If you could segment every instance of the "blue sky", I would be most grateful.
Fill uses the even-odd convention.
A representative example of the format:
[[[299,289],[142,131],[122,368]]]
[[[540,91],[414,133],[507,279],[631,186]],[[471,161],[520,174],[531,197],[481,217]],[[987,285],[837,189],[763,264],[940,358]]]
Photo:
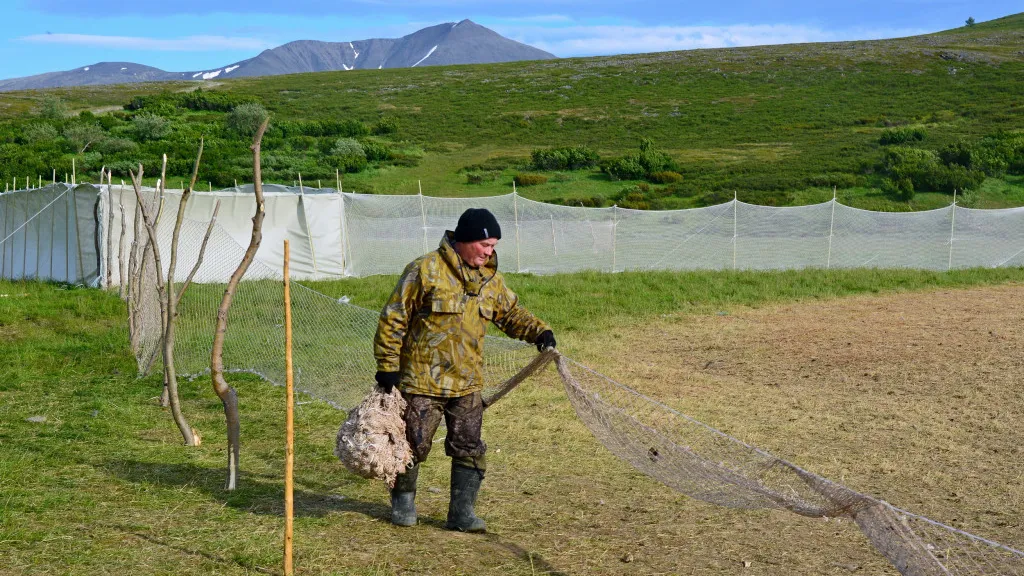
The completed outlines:
[[[495,0],[472,2],[465,0],[290,0],[282,3],[259,0],[97,0],[0,0],[0,79],[70,69],[103,61],[128,61],[174,71],[210,69],[253,56],[265,49],[298,39],[348,41],[379,37],[396,38],[427,26],[469,18],[508,37],[565,57],[799,42],[885,38],[932,32],[959,26],[970,16],[980,22],[1024,10],[1020,0],[927,0],[779,1],[727,0],[708,2],[633,0]]]

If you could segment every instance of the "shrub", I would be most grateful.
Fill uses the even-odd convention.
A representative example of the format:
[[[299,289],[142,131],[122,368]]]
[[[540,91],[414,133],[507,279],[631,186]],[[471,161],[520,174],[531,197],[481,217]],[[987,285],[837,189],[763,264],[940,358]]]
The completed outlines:
[[[909,178],[903,177],[897,179],[887,178],[883,179],[881,186],[881,190],[885,193],[894,197],[900,200],[907,201],[913,199],[915,192],[913,184]]]
[[[330,154],[335,164],[339,170],[346,172],[358,172],[365,168],[367,164],[367,155],[362,145],[354,139],[350,138],[339,138],[335,142]]]
[[[925,140],[926,134],[923,128],[899,127],[897,128],[889,128],[882,131],[879,141],[881,145],[903,144]]]
[[[972,163],[972,146],[963,140],[950,144],[939,150],[938,154],[941,161],[948,165],[957,165],[965,167],[970,167]]]
[[[40,105],[39,114],[44,118],[52,120],[63,120],[68,114],[68,108],[65,102],[57,96],[49,94],[44,96]]]
[[[136,150],[138,146],[134,141],[124,138],[113,137],[104,139],[97,143],[95,149],[104,154],[109,154],[113,155]]]
[[[390,116],[382,116],[374,126],[372,132],[376,135],[387,135],[396,134],[399,129],[399,121],[396,117]]]
[[[171,130],[171,126],[169,120],[161,116],[147,112],[135,116],[132,121],[132,131],[137,141],[142,142],[157,140],[161,140],[170,134]]]
[[[352,138],[340,138],[336,140],[331,152],[331,155],[340,157],[351,156],[358,156],[366,158],[366,153],[361,143]]]
[[[369,134],[369,130],[365,124],[357,120],[351,119],[344,120],[321,120],[299,121],[287,121],[275,122],[274,128],[268,131],[274,136],[284,138],[290,138],[300,135],[314,137],[361,137]]]
[[[27,126],[22,130],[22,135],[26,142],[30,143],[43,142],[49,142],[55,140],[59,135],[56,129],[50,123],[34,123]]]
[[[883,163],[883,171],[892,182],[887,184],[883,182],[889,191],[911,197],[914,191],[936,191],[950,193],[955,189],[973,189],[979,187],[985,177],[985,171],[965,167],[958,164],[943,164],[938,153],[928,150],[900,147],[892,147],[886,151]],[[912,184],[912,191],[908,191],[904,180]],[[973,167],[975,160],[975,154],[971,151],[971,162]]]
[[[810,186],[823,187],[843,189],[866,185],[867,183],[863,177],[847,173],[827,173],[808,177],[806,182]]]
[[[105,138],[106,134],[98,125],[90,123],[74,123],[66,127],[63,132],[63,136],[73,148],[73,152],[82,153],[90,146]]]
[[[471,172],[466,174],[467,184],[481,184],[484,182],[491,182],[496,180],[500,172],[492,171],[485,171],[481,172]]]
[[[613,179],[627,179],[632,180],[641,179],[652,173],[664,171],[677,171],[675,162],[665,153],[654,148],[653,141],[647,138],[643,138],[640,143],[639,152],[628,156],[605,163],[600,167]]]
[[[268,116],[268,112],[261,104],[254,102],[247,102],[236,106],[232,109],[227,118],[227,125],[229,130],[243,137],[253,137],[261,125]]]
[[[315,149],[318,143],[317,139],[311,136],[296,136],[288,140],[289,145],[293,150],[302,151],[307,151]],[[270,147],[265,140],[264,144],[269,149]]]
[[[392,159],[393,153],[391,149],[387,144],[372,140],[366,140],[361,143],[364,150],[367,161],[384,162]]]
[[[643,166],[637,157],[631,156],[612,160],[602,164],[601,169],[611,178],[615,180],[635,180],[643,178],[646,172]]]
[[[683,176],[677,172],[671,171],[658,171],[660,172],[655,172],[648,175],[648,179],[652,182],[658,184],[669,184],[681,182],[683,180]]]
[[[516,174],[514,177],[514,181],[518,186],[523,187],[545,184],[548,179],[546,176],[535,174]]]
[[[583,145],[546,149],[538,149],[531,152],[532,164],[537,170],[574,170],[593,167],[597,165],[600,157],[592,150]]]

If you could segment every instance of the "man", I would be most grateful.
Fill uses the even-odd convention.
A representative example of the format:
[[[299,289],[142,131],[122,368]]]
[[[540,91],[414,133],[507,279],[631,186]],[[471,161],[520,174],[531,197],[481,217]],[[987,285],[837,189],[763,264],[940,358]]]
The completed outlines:
[[[374,342],[377,365],[376,381],[389,393],[397,385],[406,401],[406,434],[414,455],[414,465],[398,477],[391,493],[393,523],[400,526],[416,525],[415,495],[419,464],[426,460],[442,415],[447,427],[444,452],[452,458],[449,513],[445,527],[454,531],[485,532],[485,522],[474,514],[475,500],[486,470],[485,458],[486,444],[481,440],[484,336],[489,321],[511,337],[535,343],[539,350],[557,345],[550,327],[519,306],[517,297],[506,285],[498,269],[495,247],[502,234],[496,218],[486,209],[467,209],[460,217],[455,231],[446,231],[438,249],[410,262],[381,313]]]

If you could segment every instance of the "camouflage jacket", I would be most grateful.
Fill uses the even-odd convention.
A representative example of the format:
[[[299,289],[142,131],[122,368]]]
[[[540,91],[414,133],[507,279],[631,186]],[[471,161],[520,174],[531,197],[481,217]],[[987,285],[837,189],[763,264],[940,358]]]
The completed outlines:
[[[380,315],[374,343],[374,350],[378,371],[401,372],[399,388],[406,393],[443,397],[460,397],[483,389],[483,349],[487,323],[492,322],[510,337],[532,342],[550,327],[519,305],[517,297],[506,285],[497,267],[496,252],[479,270],[466,266],[454,249],[453,233],[448,231],[442,239],[439,248],[417,259],[408,265]]]

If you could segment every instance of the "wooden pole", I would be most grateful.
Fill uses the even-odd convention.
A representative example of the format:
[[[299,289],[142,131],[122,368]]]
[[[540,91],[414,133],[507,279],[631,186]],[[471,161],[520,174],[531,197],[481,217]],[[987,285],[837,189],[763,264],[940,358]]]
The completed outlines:
[[[956,202],[957,190],[954,189],[953,201],[951,207],[951,231],[949,245],[949,257],[947,271],[951,270],[955,227],[955,220]]]
[[[286,449],[285,472],[285,521],[284,544],[284,576],[293,576],[293,558],[292,554],[294,501],[293,494],[294,448],[293,449],[294,421],[293,417],[294,403],[292,352],[292,329],[290,295],[289,266],[289,243],[287,238],[284,242],[284,286],[285,340],[286,399]]]

